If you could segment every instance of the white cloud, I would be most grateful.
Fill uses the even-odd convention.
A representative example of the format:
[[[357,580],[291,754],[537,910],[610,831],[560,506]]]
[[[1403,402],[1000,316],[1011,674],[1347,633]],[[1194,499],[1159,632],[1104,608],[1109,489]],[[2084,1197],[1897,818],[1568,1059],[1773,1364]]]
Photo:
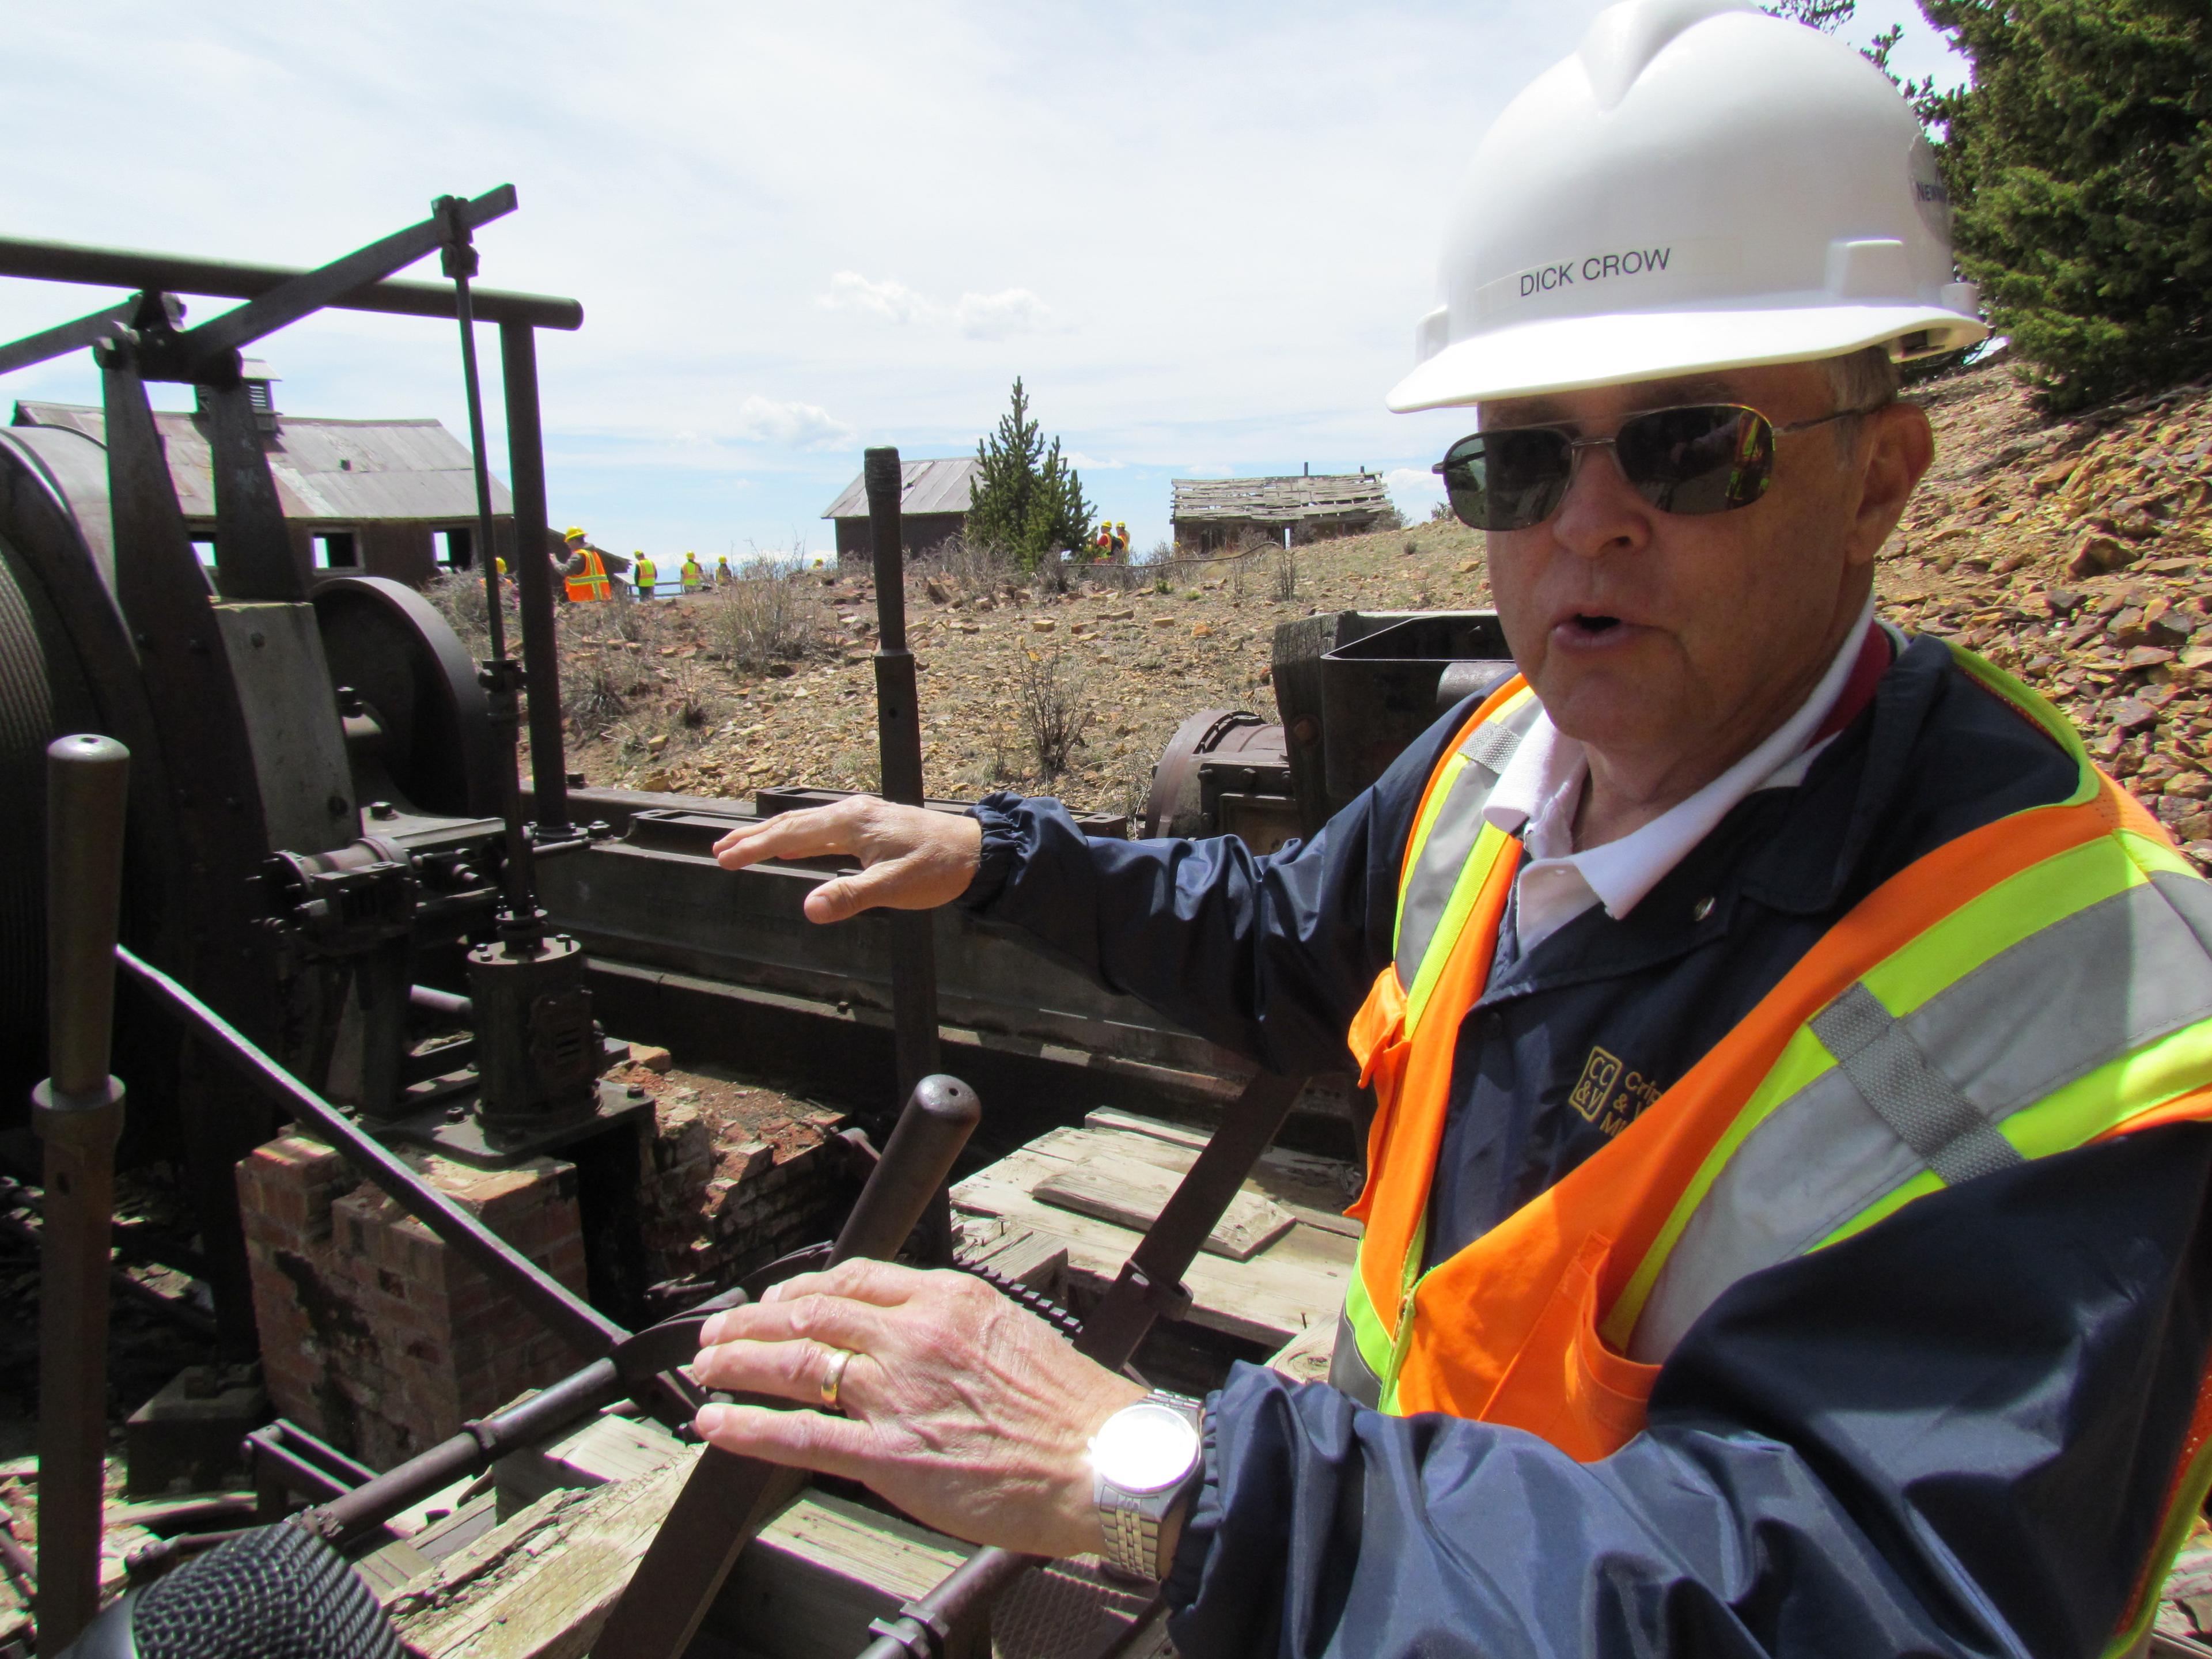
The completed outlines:
[[[1126,464],[1119,460],[1108,460],[1094,458],[1080,451],[1068,451],[1064,458],[1069,465],[1080,470],[1093,471],[1111,471],[1122,469]]]
[[[1382,485],[1398,504],[1398,511],[1405,511],[1407,500],[1417,503],[1423,514],[1444,497],[1444,480],[1424,467],[1392,467],[1382,477]]]
[[[817,306],[826,310],[862,312],[893,322],[953,331],[972,339],[999,340],[1018,334],[1053,332],[1060,326],[1051,307],[1028,289],[1013,288],[990,295],[965,292],[956,303],[946,305],[894,279],[873,280],[849,270],[833,274],[828,291],[817,298]]]
[[[824,448],[849,447],[856,438],[854,428],[817,405],[800,402],[775,400],[756,394],[746,397],[737,409],[733,428],[744,438],[790,448]]]

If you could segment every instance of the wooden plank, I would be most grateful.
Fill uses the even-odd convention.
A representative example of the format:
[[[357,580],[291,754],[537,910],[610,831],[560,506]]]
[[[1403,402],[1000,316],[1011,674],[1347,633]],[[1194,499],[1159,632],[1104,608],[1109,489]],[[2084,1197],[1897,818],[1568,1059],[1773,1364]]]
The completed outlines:
[[[403,1589],[386,1603],[399,1637],[414,1653],[430,1659],[582,1659],[673,1503],[697,1455],[688,1447],[684,1455],[641,1480],[548,1493]]]
[[[1181,1182],[1180,1173],[1150,1163],[1101,1153],[1080,1159],[1037,1185],[1033,1194],[1042,1202],[1142,1231],[1155,1221]],[[1247,1261],[1294,1224],[1294,1218],[1267,1198],[1243,1190],[1233,1198],[1205,1240],[1201,1249],[1242,1262]]]
[[[1293,1227],[1251,1261],[1237,1263],[1201,1253],[1184,1279],[1194,1298],[1191,1318],[1196,1323],[1275,1349],[1322,1316],[1333,1318],[1341,1304],[1357,1248],[1352,1240],[1302,1224]],[[1071,1287],[1097,1293],[1111,1283],[1139,1237],[1130,1230],[1040,1203],[1029,1188],[1053,1170],[1046,1159],[1031,1162],[1025,1183],[1018,1153],[955,1186],[953,1203],[964,1212],[997,1216],[1066,1242]]]
[[[501,1515],[511,1515],[555,1489],[591,1486],[637,1478],[655,1470],[680,1454],[684,1444],[655,1423],[611,1414],[593,1415],[577,1426],[539,1447],[524,1449],[501,1457],[495,1466]]]
[[[771,1522],[741,1558],[702,1627],[759,1659],[850,1659],[872,1640],[867,1626],[941,1581],[966,1559],[974,1547],[842,1498],[811,1491]],[[948,1646],[955,1653],[973,1650],[975,1632],[962,1631]]]
[[[1272,1147],[1257,1162],[1246,1188],[1259,1191],[1306,1224],[1357,1238],[1364,1229],[1340,1212],[1357,1194],[1358,1171],[1342,1162]],[[1086,1115],[1085,1129],[1054,1131],[1031,1146],[1047,1155],[1073,1160],[1095,1149],[1100,1137],[1112,1137],[1110,1143],[1127,1155],[1186,1171],[1208,1138],[1204,1132],[1113,1109],[1099,1109]]]
[[[1304,1331],[1268,1358],[1267,1366],[1297,1383],[1326,1382],[1334,1345],[1336,1320],[1318,1318]]]

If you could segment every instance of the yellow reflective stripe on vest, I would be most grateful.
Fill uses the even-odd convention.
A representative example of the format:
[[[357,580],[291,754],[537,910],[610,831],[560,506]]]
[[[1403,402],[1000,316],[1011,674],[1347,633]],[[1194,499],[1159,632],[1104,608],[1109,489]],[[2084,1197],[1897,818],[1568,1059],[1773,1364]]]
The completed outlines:
[[[1395,1337],[1375,1308],[1357,1262],[1349,1279],[1344,1310],[1361,1358],[1377,1380],[1379,1408],[1387,1413],[1395,1413],[1398,1376],[1413,1328],[1409,1304],[1423,1274],[1420,1265],[1425,1256],[1426,1218],[1425,1215],[1411,1242],[1402,1269],[1400,1306],[1395,1311]],[[1367,1247],[1364,1238],[1358,1248],[1364,1251]]]
[[[1422,1018],[1429,1000],[1449,961],[1493,866],[1510,849],[1513,839],[1487,822],[1483,823],[1464,863],[1461,878],[1453,890],[1407,993],[1404,1029],[1409,1037]]]

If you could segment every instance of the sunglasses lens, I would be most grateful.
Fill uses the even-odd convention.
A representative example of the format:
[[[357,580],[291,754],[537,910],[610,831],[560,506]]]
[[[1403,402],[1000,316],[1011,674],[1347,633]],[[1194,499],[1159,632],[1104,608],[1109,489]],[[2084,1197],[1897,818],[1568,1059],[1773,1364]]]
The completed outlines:
[[[1559,507],[1571,470],[1571,451],[1567,434],[1551,428],[1522,428],[1472,435],[1454,445],[1439,469],[1454,512],[1468,526],[1486,531],[1517,530],[1538,524]]]
[[[1616,438],[1616,453],[1624,473],[1646,501],[1662,511],[1687,515],[1716,514],[1749,505],[1763,496],[1773,475],[1774,432],[1765,417],[1748,409],[1727,404],[1667,410],[1635,416],[1624,423]]]

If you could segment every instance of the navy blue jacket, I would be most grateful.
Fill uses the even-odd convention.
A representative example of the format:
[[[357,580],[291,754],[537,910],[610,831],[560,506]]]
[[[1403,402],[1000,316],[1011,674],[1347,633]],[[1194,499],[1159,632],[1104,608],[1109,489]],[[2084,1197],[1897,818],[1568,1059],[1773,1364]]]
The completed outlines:
[[[1526,1431],[1437,1416],[1385,1417],[1336,1392],[1240,1365],[1209,1413],[1206,1472],[1169,1587],[1176,1643],[1187,1655],[2096,1654],[2110,1638],[2150,1548],[2212,1340],[2212,1241],[2204,1232],[2212,1128],[2182,1124],[2036,1161],[1925,1197],[1853,1239],[1741,1280],[1678,1343],[1653,1389],[1646,1431],[1610,1459],[1583,1466]],[[1587,1158],[1699,1059],[1855,902],[1926,851],[1997,817],[2071,793],[2073,763],[1921,640],[1906,649],[1800,786],[1748,797],[1624,920],[1591,909],[1507,965],[1462,1026],[1431,1231],[1435,1255],[1451,1254]],[[1347,1024],[1389,957],[1396,883],[1412,813],[1465,708],[1440,723],[1310,842],[1259,858],[1236,841],[1087,842],[1056,803],[998,796],[984,804],[985,860],[967,902],[1106,985],[1284,1073],[1345,1068]]]

